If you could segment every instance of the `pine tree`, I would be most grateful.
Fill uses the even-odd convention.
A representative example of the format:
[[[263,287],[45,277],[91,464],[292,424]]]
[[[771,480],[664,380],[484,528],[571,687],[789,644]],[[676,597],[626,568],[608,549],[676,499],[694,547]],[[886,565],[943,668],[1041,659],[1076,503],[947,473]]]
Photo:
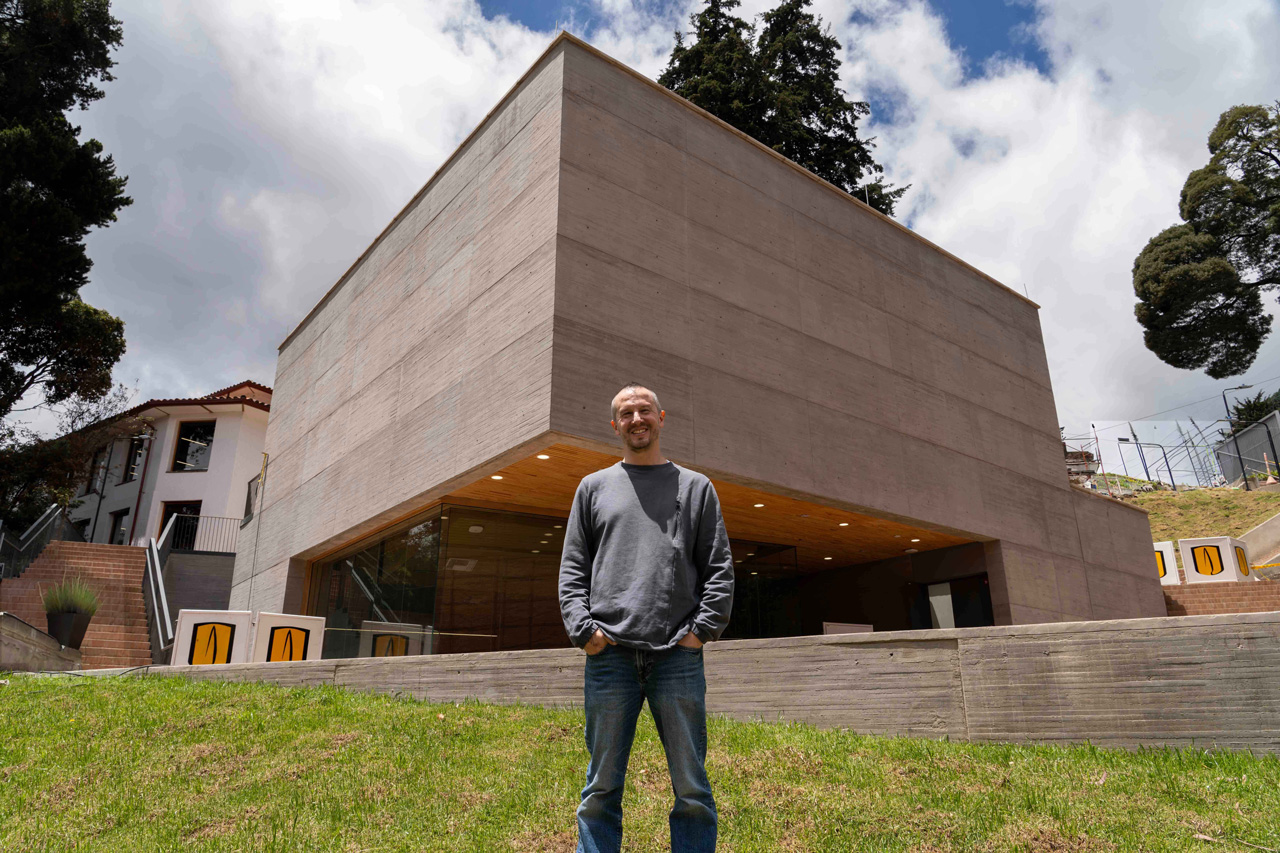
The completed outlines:
[[[882,181],[883,168],[871,156],[874,139],[859,139],[857,122],[871,113],[868,103],[849,100],[839,85],[840,43],[808,9],[811,0],[786,0],[762,16],[760,30],[731,14],[739,0],[708,0],[704,9],[691,17],[695,42],[689,46],[677,31],[673,51],[660,83],[807,169],[890,216],[907,188],[894,188]]]

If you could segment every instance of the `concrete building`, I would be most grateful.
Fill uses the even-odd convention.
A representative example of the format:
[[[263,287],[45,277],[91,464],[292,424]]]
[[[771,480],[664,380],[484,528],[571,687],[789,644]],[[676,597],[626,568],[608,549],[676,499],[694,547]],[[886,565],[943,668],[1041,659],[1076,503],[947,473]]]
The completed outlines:
[[[565,646],[554,594],[561,528],[579,478],[620,458],[607,407],[619,386],[636,379],[656,389],[669,416],[662,446],[671,459],[710,475],[720,495],[740,575],[730,636],[781,636],[869,625],[881,630],[1165,615],[1145,512],[1068,484],[1036,304],[571,36],[562,34],[281,345],[266,444],[270,459],[258,511],[240,533],[230,606],[326,616],[326,656]]]
[[[122,545],[142,545],[159,535],[171,516],[183,517],[175,531],[180,549],[232,553],[260,471],[272,389],[248,380],[198,398],[151,399],[127,412],[150,426],[134,437],[117,440],[99,450],[91,467],[91,475],[78,496],[80,505],[67,514],[88,542]]]

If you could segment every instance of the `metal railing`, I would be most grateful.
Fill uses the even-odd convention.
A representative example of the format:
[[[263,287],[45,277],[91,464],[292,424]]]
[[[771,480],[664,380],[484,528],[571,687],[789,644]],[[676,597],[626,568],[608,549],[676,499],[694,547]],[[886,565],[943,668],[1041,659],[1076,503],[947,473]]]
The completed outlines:
[[[54,503],[44,514],[16,539],[10,536],[0,527],[0,578],[17,578],[39,556],[50,541],[85,541],[80,532],[68,519],[63,508]]]
[[[171,550],[222,553],[235,553],[241,518],[175,514],[170,519],[170,525],[174,530],[169,545]]]
[[[178,516],[172,516],[158,539],[151,539],[145,547],[146,569],[143,585],[143,595],[146,606],[152,652],[152,662],[156,664],[167,663],[174,639],[174,623],[171,617],[164,583],[163,570],[171,550],[172,536]]]

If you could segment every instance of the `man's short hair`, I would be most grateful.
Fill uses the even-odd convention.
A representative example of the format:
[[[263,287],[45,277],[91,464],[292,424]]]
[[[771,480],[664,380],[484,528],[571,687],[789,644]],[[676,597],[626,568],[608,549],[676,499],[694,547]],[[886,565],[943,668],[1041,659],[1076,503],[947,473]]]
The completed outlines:
[[[617,400],[623,393],[629,391],[642,390],[648,393],[652,399],[654,406],[658,411],[663,410],[655,392],[647,386],[641,383],[635,382],[630,382],[625,385],[615,394],[611,404],[611,421],[617,421]]]

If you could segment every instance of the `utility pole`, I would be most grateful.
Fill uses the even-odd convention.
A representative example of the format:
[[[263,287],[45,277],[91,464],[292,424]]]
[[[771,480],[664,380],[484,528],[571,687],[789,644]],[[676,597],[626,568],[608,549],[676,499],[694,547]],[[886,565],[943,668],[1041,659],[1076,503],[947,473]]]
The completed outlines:
[[[1212,473],[1216,472],[1218,476],[1225,478],[1215,452],[1211,454],[1208,450],[1210,445],[1203,431],[1196,423],[1193,418],[1189,418],[1189,422],[1199,437],[1200,445],[1205,456],[1204,462],[1206,469]],[[1212,475],[1210,479],[1212,483]]]
[[[1238,459],[1240,464],[1245,491],[1250,491],[1249,477],[1244,458],[1241,452],[1238,440],[1238,436],[1232,416],[1231,410],[1226,398],[1228,391],[1248,389],[1253,386],[1249,384],[1246,384],[1227,389],[1222,392],[1222,396],[1227,416],[1227,420],[1235,446]]]
[[[1128,423],[1133,441],[1137,449],[1144,472],[1145,479],[1149,482],[1150,478],[1149,470],[1145,461],[1145,456],[1134,429],[1131,423]]]

